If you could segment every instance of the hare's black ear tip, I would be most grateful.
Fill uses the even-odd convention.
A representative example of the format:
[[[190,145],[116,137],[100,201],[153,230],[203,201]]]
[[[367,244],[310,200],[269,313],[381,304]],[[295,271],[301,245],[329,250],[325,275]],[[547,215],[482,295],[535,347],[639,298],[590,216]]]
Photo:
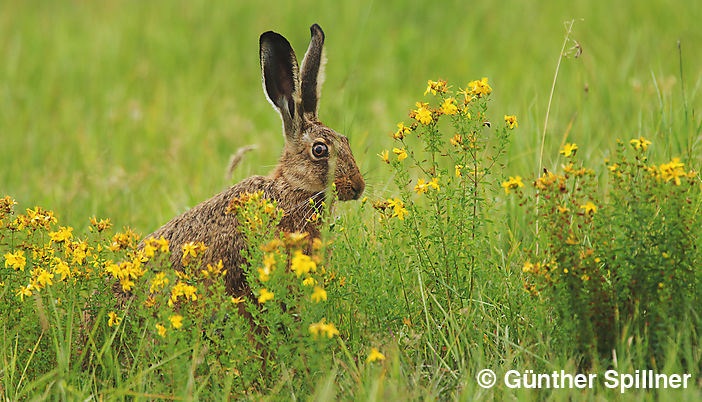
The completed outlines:
[[[275,32],[271,31],[267,31],[263,33],[262,33],[260,37],[260,42],[263,43],[264,41],[271,40],[278,37],[280,37],[282,36],[278,34]]]
[[[310,28],[312,38],[313,37],[318,34],[321,35],[322,38],[324,38],[324,33],[320,26],[319,25],[315,23]]]

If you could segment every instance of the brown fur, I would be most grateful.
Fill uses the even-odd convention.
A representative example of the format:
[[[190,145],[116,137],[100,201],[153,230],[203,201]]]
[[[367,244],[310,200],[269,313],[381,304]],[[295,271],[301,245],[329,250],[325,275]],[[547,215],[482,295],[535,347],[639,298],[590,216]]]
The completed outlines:
[[[241,193],[263,191],[264,197],[275,201],[286,213],[279,225],[280,230],[291,232],[308,232],[311,239],[320,235],[319,224],[307,222],[315,206],[310,205],[310,197],[317,206],[323,199],[331,178],[335,184],[340,201],[358,199],[364,190],[365,184],[353,157],[347,138],[322,124],[317,117],[317,106],[322,78],[324,33],[316,24],[311,27],[312,37],[302,68],[302,73],[298,72],[296,56],[283,36],[268,31],[261,36],[261,58],[264,86],[264,92],[283,119],[285,145],[277,167],[267,176],[253,176],[216,195],[170,221],[146,238],[165,238],[170,243],[172,267],[182,270],[182,245],[188,242],[202,242],[208,247],[203,257],[203,264],[215,264],[221,259],[226,270],[226,289],[233,294],[244,294],[247,287],[242,265],[246,263],[239,253],[246,245],[234,214],[227,214],[228,204]],[[314,157],[312,148],[321,143],[328,148],[328,157]]]

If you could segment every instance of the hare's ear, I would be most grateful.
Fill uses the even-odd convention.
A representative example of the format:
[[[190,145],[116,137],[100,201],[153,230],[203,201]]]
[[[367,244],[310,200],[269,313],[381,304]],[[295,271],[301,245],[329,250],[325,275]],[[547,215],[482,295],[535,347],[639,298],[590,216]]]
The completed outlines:
[[[262,34],[260,38],[260,56],[264,91],[269,101],[278,111],[282,118],[286,137],[293,136],[296,117],[296,113],[301,116],[300,111],[295,110],[300,91],[299,85],[298,66],[296,56],[289,42],[282,35],[269,31]]]
[[[311,33],[311,40],[307,51],[302,61],[301,74],[301,89],[302,111],[309,120],[317,120],[318,103],[321,93],[321,88],[324,78],[324,65],[326,62],[326,58],[324,54],[324,33],[319,25],[315,24],[310,27]]]

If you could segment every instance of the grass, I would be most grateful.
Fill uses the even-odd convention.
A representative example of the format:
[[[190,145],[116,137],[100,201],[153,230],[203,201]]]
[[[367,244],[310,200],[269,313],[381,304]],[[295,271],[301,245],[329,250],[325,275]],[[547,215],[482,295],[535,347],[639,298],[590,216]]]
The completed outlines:
[[[264,6],[246,2],[180,1],[106,1],[100,2],[68,1],[3,2],[0,6],[0,194],[19,200],[18,210],[39,205],[54,210],[61,222],[86,233],[90,216],[110,217],[117,227],[128,226],[144,234],[231,184],[225,178],[228,157],[243,145],[257,144],[235,171],[233,182],[272,170],[282,147],[280,122],[261,92],[257,36],[271,29],[286,35],[301,58],[309,39],[308,27],[316,21],[325,30],[328,61],[319,115],[328,126],[348,135],[357,161],[368,182],[367,194],[371,199],[391,197],[394,177],[376,154],[393,144],[388,136],[425,89],[427,79],[445,79],[459,86],[486,75],[495,89],[490,106],[493,120],[501,120],[501,113],[517,115],[519,123],[504,158],[505,174],[534,177],[538,170],[550,91],[565,31],[563,22],[576,20],[558,73],[543,144],[543,166],[554,171],[563,161],[556,156],[565,142],[580,144],[579,158],[604,176],[603,159],[611,156],[616,140],[644,136],[654,141],[650,159],[663,161],[679,155],[689,167],[700,169],[702,58],[702,3],[681,0],[626,3],[575,1],[539,5],[516,1],[473,3],[452,0],[437,4],[398,1],[312,2],[278,2]],[[575,366],[579,357],[553,350],[551,328],[537,334],[527,329],[505,327],[502,314],[524,313],[540,308],[521,291],[484,278],[480,292],[495,296],[470,313],[481,329],[492,328],[490,347],[468,334],[459,344],[476,346],[473,353],[457,350],[449,362],[435,360],[425,368],[426,343],[403,345],[423,352],[407,356],[389,346],[385,369],[353,373],[346,358],[315,378],[314,393],[319,400],[348,395],[362,400],[402,394],[412,398],[509,398],[596,399],[595,394],[559,392],[546,395],[500,389],[491,394],[476,385],[473,374],[490,365],[497,371],[532,365],[555,369]],[[396,282],[385,273],[386,265],[398,263],[390,252],[376,249],[377,237],[341,241],[340,250],[363,289],[382,289],[360,301],[355,294],[340,295],[339,309],[355,301],[361,314],[349,332],[359,338],[391,326],[406,300],[397,298]],[[523,250],[534,242],[525,212],[508,203],[504,213],[509,227],[494,227],[489,239],[506,277],[517,273]],[[151,391],[148,375],[133,368],[119,376],[108,394],[117,398]],[[378,232],[375,215],[351,202],[338,208],[350,226]],[[449,313],[425,320],[455,327],[460,337],[465,323]],[[99,380],[63,379],[72,384],[89,384],[77,394],[105,392]],[[282,379],[268,391],[288,398],[290,383]],[[5,381],[11,368],[22,377],[22,361],[3,365]],[[640,367],[631,354],[620,362],[623,371]],[[540,314],[529,325],[552,326],[548,315]],[[4,362],[11,361],[12,342],[2,345]],[[699,362],[699,346],[686,346],[684,351]],[[353,259],[356,246],[368,252],[368,260]],[[578,43],[584,52],[577,58],[568,49]],[[698,388],[681,396],[693,400],[701,393]],[[351,339],[348,347],[353,354],[362,347]],[[622,334],[618,351],[631,348]],[[628,393],[627,398],[653,397],[645,393]],[[189,389],[172,391],[180,395],[198,395]],[[683,364],[675,361],[667,369],[673,372]],[[535,337],[520,345],[519,336]],[[42,387],[28,388],[37,397]],[[615,396],[604,389],[601,398]],[[408,247],[396,240],[393,248]],[[662,400],[678,394],[662,394]]]

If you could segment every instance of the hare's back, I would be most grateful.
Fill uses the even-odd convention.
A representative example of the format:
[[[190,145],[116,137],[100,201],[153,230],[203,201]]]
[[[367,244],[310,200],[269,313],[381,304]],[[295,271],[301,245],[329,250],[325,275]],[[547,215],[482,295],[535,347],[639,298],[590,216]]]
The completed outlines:
[[[226,269],[233,271],[240,271],[239,265],[243,262],[238,251],[245,246],[244,240],[237,228],[238,223],[234,215],[227,213],[230,202],[241,193],[265,190],[268,185],[268,178],[261,176],[252,176],[199,204],[182,214],[174,218],[157,230],[146,237],[159,239],[163,237],[169,242],[172,266],[176,269],[182,269],[182,246],[189,242],[202,242],[207,248],[203,260],[204,264],[210,263],[215,264],[221,259]]]

